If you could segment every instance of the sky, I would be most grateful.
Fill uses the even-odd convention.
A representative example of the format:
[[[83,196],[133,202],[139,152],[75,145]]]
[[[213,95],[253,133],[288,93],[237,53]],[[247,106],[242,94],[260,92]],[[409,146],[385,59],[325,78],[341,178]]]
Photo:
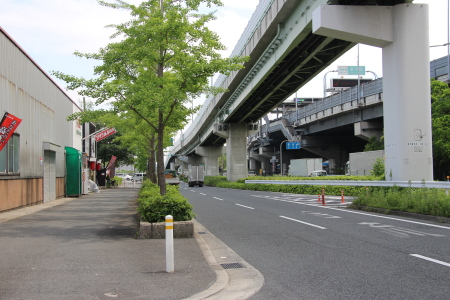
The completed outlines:
[[[109,38],[113,30],[104,27],[109,24],[116,24],[129,20],[129,12],[122,10],[116,10],[99,5],[96,0],[0,0],[0,25],[31,57],[42,69],[48,73],[52,71],[60,71],[67,74],[89,78],[93,76],[93,62],[75,57],[74,52],[94,53],[111,42]],[[224,6],[217,9],[217,19],[210,24],[210,28],[219,34],[222,42],[228,49],[221,54],[227,58],[233,49],[246,25],[260,0],[223,0]],[[448,42],[448,0],[415,0],[414,3],[424,3],[429,4],[430,20],[430,45],[441,45]],[[317,76],[297,92],[298,98],[323,97],[323,81],[325,73],[335,69],[339,65],[356,65],[358,60],[357,47],[354,47]],[[378,77],[382,77],[381,49],[365,45],[359,45],[359,64],[368,70],[376,73]],[[447,55],[447,46],[430,48],[430,61]],[[83,99],[75,91],[65,92],[77,103]],[[336,77],[337,73],[327,74],[327,82],[331,77]],[[139,4],[141,0],[127,0],[133,4]],[[53,78],[64,89],[65,83]],[[204,99],[196,99],[195,105],[201,104]],[[371,73],[365,77],[372,78]]]

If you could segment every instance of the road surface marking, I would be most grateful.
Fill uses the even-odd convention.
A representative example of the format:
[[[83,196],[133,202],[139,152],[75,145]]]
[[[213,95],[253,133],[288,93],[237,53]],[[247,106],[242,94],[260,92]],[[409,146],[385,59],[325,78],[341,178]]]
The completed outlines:
[[[282,218],[286,219],[300,223],[314,227],[321,229],[325,229],[327,228],[323,227],[309,223],[305,222],[295,219],[284,216],[279,216]]]
[[[235,205],[250,209],[255,209],[255,208],[243,205],[239,204],[236,203]]]
[[[410,223],[422,225],[450,230],[450,227],[448,227],[437,225],[414,221],[401,219],[390,217],[379,215],[375,215],[367,213],[345,209],[335,208],[336,207],[318,206],[320,207],[328,209],[336,210],[345,212],[369,216],[386,219],[393,220]]]
[[[225,201],[223,199],[215,197],[212,198],[222,201]]]
[[[382,232],[390,234],[395,236],[398,237],[408,238],[410,236],[408,235],[426,236],[445,237],[445,235],[437,234],[431,234],[423,232],[410,229],[403,228],[390,225],[384,225],[379,223],[371,222],[363,222],[357,224],[362,225],[369,225],[369,227],[374,228],[380,229]]]
[[[201,195],[205,195],[207,194],[201,193],[199,194]]]
[[[339,216],[335,216],[327,214],[320,213],[318,212],[306,211],[302,211],[303,213],[315,216],[326,218],[342,218]]]
[[[409,254],[412,256],[426,260],[439,264],[449,267],[450,267],[450,263],[448,263],[434,259],[424,256],[417,254]]]

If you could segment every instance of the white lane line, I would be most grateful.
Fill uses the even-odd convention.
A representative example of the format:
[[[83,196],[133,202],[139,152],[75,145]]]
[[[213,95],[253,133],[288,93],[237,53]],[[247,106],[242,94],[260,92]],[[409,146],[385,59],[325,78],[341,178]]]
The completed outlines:
[[[194,190],[190,190],[190,191],[195,193],[195,191]]]
[[[335,210],[351,213],[363,215],[386,219],[393,220],[410,223],[422,225],[450,230],[450,227],[448,227],[437,225],[420,222],[413,221],[401,219],[390,217],[378,215],[375,215],[367,213],[362,213],[362,212],[345,209],[342,209],[333,207],[321,206],[316,206],[318,207]]]
[[[314,227],[321,229],[325,229],[327,228],[323,227],[309,223],[305,222],[295,219],[284,216],[279,216],[282,218],[286,219],[300,223]]]
[[[201,195],[205,195],[207,194],[201,193],[199,194]]]
[[[255,208],[243,205],[239,204],[236,203],[235,205],[250,209],[255,209]]]
[[[225,201],[223,199],[215,197],[212,198],[222,201]]]
[[[424,256],[417,254],[409,254],[412,256],[426,260],[439,264],[449,267],[450,267],[450,263],[448,263],[434,259]]]

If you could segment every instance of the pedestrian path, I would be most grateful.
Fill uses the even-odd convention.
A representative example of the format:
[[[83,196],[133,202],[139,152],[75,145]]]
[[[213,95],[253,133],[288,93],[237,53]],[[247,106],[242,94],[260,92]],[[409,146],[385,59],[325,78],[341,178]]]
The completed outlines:
[[[32,299],[37,300],[70,299],[183,299],[206,290],[215,283],[215,273],[208,264],[195,239],[175,239],[175,273],[165,273],[165,239],[135,239],[138,223],[136,208],[137,188],[118,188],[104,190],[78,198],[65,198],[0,214],[0,252],[2,256],[0,263],[0,299]]]

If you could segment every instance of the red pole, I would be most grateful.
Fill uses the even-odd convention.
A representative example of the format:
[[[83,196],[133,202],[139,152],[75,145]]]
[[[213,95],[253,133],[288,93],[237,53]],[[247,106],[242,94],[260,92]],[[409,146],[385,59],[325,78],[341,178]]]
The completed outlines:
[[[341,203],[345,203],[344,196],[344,190],[341,190]]]

